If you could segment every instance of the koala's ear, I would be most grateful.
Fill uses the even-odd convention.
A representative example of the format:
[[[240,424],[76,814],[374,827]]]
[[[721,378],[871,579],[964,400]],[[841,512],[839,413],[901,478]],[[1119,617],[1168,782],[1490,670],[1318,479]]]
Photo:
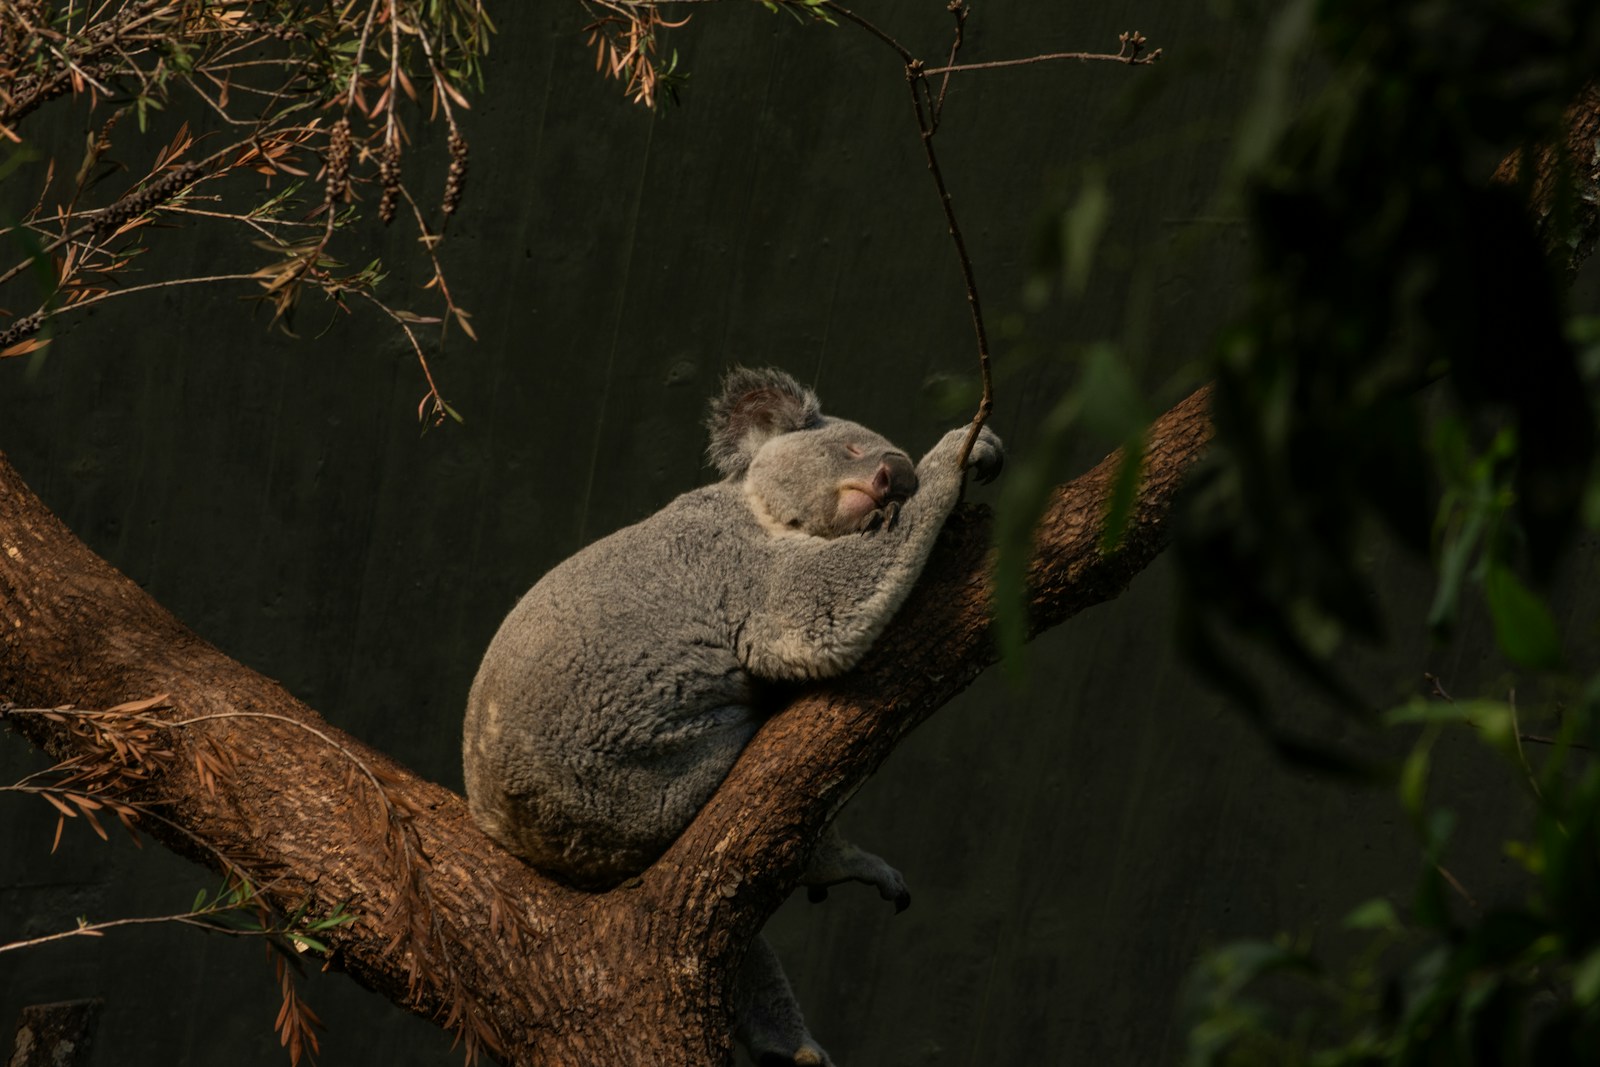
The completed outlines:
[[[706,423],[710,436],[708,455],[711,462],[727,477],[742,475],[761,446],[772,437],[818,425],[821,421],[820,404],[815,394],[802,386],[786,373],[772,368],[758,369],[735,367],[725,376],[722,394],[712,401]]]

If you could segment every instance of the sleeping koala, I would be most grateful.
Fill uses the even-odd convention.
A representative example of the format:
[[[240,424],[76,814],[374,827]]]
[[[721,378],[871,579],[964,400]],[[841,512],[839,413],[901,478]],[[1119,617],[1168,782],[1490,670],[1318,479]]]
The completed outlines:
[[[781,371],[734,369],[708,417],[710,457],[725,479],[683,495],[658,512],[585,548],[547,573],[510,611],[485,655],[469,696],[464,739],[465,778],[471,813],[486,833],[537,868],[582,887],[607,888],[645,869],[666,850],[717,788],[767,714],[758,695],[764,682],[799,682],[844,674],[859,662],[907,597],[963,487],[956,461],[967,429],[952,430],[916,465],[886,439],[858,424],[822,416],[816,396]],[[807,1031],[774,953],[758,938],[735,983],[736,1036],[760,1063],[831,1063]],[[845,880],[865,881],[902,909],[910,898],[897,870],[830,833],[818,844],[802,881],[815,889]],[[992,480],[1004,462],[1000,439],[984,428],[968,460],[980,480]]]

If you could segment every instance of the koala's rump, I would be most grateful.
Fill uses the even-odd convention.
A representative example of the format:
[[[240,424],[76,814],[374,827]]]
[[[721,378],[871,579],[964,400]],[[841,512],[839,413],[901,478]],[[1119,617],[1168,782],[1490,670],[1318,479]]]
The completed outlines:
[[[469,697],[464,749],[468,797],[475,819],[492,836],[537,867],[584,885],[606,885],[637,872],[661,854],[711,795],[759,724],[748,677],[733,651],[726,582],[730,533],[723,508],[695,500],[720,486],[686,496],[648,520],[598,541],[551,571],[514,607],[492,642]]]

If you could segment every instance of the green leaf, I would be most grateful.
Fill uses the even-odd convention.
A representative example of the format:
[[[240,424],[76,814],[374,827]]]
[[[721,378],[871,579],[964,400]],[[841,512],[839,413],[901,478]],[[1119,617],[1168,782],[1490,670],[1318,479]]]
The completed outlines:
[[[1453,622],[1457,611],[1461,587],[1474,552],[1486,526],[1486,514],[1482,510],[1472,512],[1455,536],[1447,538],[1439,549],[1438,586],[1426,623],[1435,633],[1447,630]]]
[[[1095,435],[1120,447],[1123,453],[1107,504],[1100,548],[1106,552],[1113,551],[1126,530],[1143,468],[1145,436],[1150,420],[1137,381],[1128,368],[1123,352],[1111,344],[1097,343],[1086,353],[1084,375],[1077,394],[1078,410],[1084,424]]]
[[[1447,808],[1440,808],[1429,813],[1424,828],[1424,848],[1427,858],[1434,863],[1439,862],[1456,825],[1456,817],[1453,811]]]
[[[1022,462],[1009,466],[996,511],[995,538],[994,601],[996,642],[1006,676],[1017,682],[1023,675],[1022,647],[1028,635],[1027,605],[1025,599],[1025,578],[1033,541],[1033,532],[1057,479],[1056,465],[1064,452],[1066,439],[1076,422],[1080,404],[1079,390],[1070,391],[1061,398],[1045,419],[1033,455]]]
[[[1545,603],[1504,566],[1492,564],[1485,578],[1485,594],[1492,617],[1497,641],[1502,651],[1517,665],[1534,668],[1553,668],[1559,666],[1562,660],[1558,628]]]
[[[1140,438],[1150,421],[1137,380],[1129,370],[1124,352],[1113,343],[1099,342],[1090,346],[1085,354],[1083,379],[1078,389],[1077,406],[1084,424],[1093,433],[1109,441],[1121,444]]]
[[[1386,725],[1392,726],[1416,723],[1458,722],[1466,718],[1463,705],[1452,702],[1432,701],[1417,697],[1405,704],[1392,709],[1384,715],[1384,721]]]
[[[1090,274],[1095,249],[1109,222],[1110,198],[1103,169],[1097,166],[1086,168],[1083,186],[1073,204],[1062,215],[1062,245],[1065,255],[1063,282],[1068,292],[1075,297],[1082,297]]]
[[[1577,966],[1574,973],[1572,994],[1574,1002],[1581,1008],[1586,1008],[1600,999],[1600,948],[1587,955]]]
[[[1142,437],[1134,448],[1125,446],[1107,505],[1099,548],[1104,553],[1114,552],[1119,546],[1132,514],[1132,509],[1144,464],[1144,451]]]
[[[1430,725],[1419,740],[1402,765],[1398,780],[1398,792],[1402,805],[1414,820],[1420,820],[1423,813],[1430,768],[1431,748],[1438,735],[1438,725]]]
[[[286,936],[296,945],[323,955],[329,955],[329,950],[326,944],[317,939],[300,932],[289,932]]]
[[[1448,928],[1450,919],[1445,882],[1437,867],[1429,865],[1423,871],[1419,881],[1413,906],[1416,921],[1426,927],[1438,930]]]
[[[1476,726],[1483,741],[1520,764],[1520,750],[1516,732],[1516,723],[1512,708],[1506,703],[1495,701],[1474,701],[1466,704],[1469,714],[1469,721]]]
[[[1316,971],[1313,962],[1306,956],[1275,943],[1260,941],[1240,941],[1225,945],[1208,955],[1202,965],[1204,972],[1213,982],[1213,994],[1221,1000],[1231,1000],[1257,979],[1267,974],[1285,970]]]
[[[1350,912],[1344,919],[1344,925],[1347,929],[1360,930],[1382,930],[1396,933],[1403,928],[1389,899],[1379,897],[1368,901]]]

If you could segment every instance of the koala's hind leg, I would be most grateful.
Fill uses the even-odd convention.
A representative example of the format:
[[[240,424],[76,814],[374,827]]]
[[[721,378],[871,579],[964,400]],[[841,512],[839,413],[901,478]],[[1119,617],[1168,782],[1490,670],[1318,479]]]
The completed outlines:
[[[801,1011],[776,954],[763,936],[758,936],[750,947],[735,983],[733,1010],[735,1020],[734,1035],[756,1063],[764,1067],[833,1067],[833,1062],[806,1029]]]
[[[834,827],[830,826],[815,848],[801,882],[808,887],[808,898],[814,902],[827,898],[827,887],[847,881],[857,881],[876,887],[882,899],[895,903],[896,913],[904,910],[910,905],[910,894],[902,875],[879,856],[864,850],[845,840]]]

